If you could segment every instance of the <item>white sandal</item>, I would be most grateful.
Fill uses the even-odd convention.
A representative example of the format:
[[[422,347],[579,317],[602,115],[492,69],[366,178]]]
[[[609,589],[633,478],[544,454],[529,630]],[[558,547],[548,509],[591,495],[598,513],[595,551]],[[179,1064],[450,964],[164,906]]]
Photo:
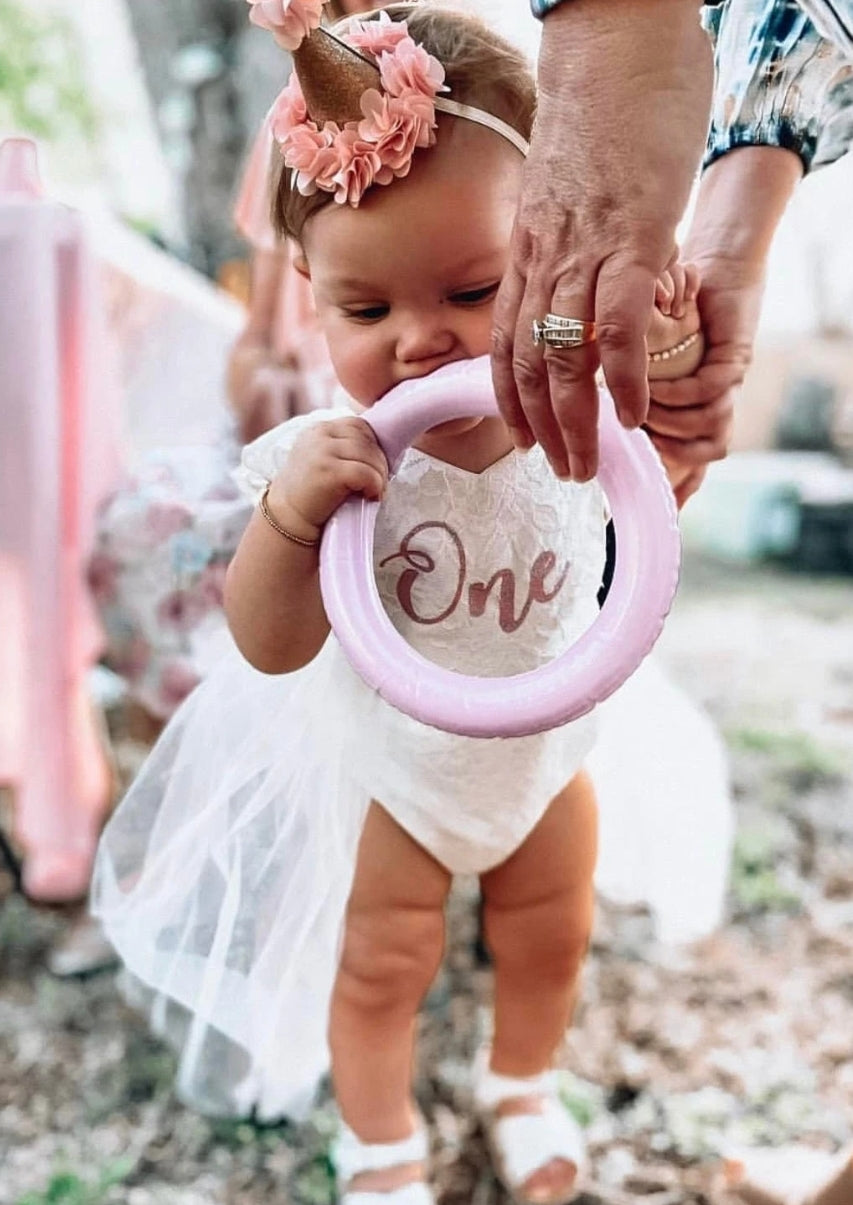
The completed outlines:
[[[580,1127],[559,1099],[556,1074],[552,1070],[527,1079],[499,1075],[489,1070],[486,1062],[475,1080],[474,1101],[489,1144],[496,1174],[517,1205],[567,1205],[579,1195],[581,1175],[585,1167],[585,1145]],[[554,1159],[572,1163],[576,1170],[575,1183],[569,1194],[545,1198],[528,1196],[523,1187],[532,1176]],[[500,1107],[514,1100],[524,1101],[529,1098],[541,1098],[541,1107],[535,1112],[498,1116]]]
[[[421,1124],[409,1138],[389,1144],[365,1144],[347,1126],[343,1125],[331,1152],[339,1186],[339,1205],[436,1205],[434,1197],[425,1181],[416,1181],[388,1191],[370,1190],[349,1190],[346,1186],[357,1176],[363,1173],[391,1169],[402,1165],[427,1162],[429,1152],[428,1139],[425,1127]]]

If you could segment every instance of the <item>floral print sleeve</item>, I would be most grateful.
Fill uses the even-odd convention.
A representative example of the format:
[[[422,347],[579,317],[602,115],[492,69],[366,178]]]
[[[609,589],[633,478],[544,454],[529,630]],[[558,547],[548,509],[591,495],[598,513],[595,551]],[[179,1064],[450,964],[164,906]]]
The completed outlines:
[[[706,23],[716,42],[717,81],[705,166],[734,148],[752,145],[778,146],[799,154],[806,172],[835,161],[848,150],[853,140],[853,0],[729,0],[726,4],[706,11]]]
[[[778,146],[799,154],[806,172],[833,162],[847,152],[853,140],[853,0],[730,0],[705,7],[705,23],[716,41],[717,80],[705,167],[730,150],[752,145]],[[566,0],[530,0],[533,14],[541,19]]]

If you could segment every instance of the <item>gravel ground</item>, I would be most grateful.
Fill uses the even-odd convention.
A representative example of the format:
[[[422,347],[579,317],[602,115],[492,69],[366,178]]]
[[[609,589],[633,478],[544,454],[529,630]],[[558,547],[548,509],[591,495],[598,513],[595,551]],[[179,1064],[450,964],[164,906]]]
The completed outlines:
[[[679,601],[662,640],[662,657],[679,680],[711,710],[730,747],[738,809],[738,830],[726,924],[715,937],[688,951],[658,948],[645,912],[601,906],[576,1025],[566,1046],[565,1101],[587,1126],[594,1182],[582,1200],[588,1205],[684,1205],[718,1201],[712,1186],[719,1155],[736,1145],[803,1142],[832,1151],[853,1140],[853,1078],[849,1023],[853,982],[853,583],[689,563]],[[28,907],[0,881],[0,1192],[0,1205],[324,1205],[333,1201],[326,1151],[332,1118],[327,1104],[301,1129],[202,1119],[174,1101],[171,1057],[122,1003],[112,972],[72,982],[53,979],[45,968],[46,954],[68,928],[69,916]],[[489,974],[475,964],[475,897],[464,882],[453,897],[447,963],[424,1012],[420,1097],[433,1128],[436,1179],[442,1205],[504,1205],[464,1098],[467,1065],[485,1024]],[[117,751],[125,767],[139,759],[140,748],[124,740]]]

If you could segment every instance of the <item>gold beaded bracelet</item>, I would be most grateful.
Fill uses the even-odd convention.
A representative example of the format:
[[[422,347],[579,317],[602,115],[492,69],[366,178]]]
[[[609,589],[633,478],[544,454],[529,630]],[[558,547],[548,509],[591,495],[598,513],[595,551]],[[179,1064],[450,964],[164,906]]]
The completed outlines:
[[[313,540],[300,537],[289,531],[277,522],[270,510],[268,504],[268,495],[271,487],[268,485],[261,496],[259,506],[260,511],[266,521],[276,532],[289,541],[301,547],[312,548],[318,547],[321,541],[319,537]]]
[[[685,351],[696,343],[700,334],[698,331],[686,337],[678,343],[670,348],[649,354],[649,362],[658,362],[667,360]]]

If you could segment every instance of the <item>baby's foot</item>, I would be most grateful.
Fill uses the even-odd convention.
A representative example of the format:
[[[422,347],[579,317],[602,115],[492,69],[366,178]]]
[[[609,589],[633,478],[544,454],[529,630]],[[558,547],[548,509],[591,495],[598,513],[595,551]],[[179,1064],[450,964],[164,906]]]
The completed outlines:
[[[556,1157],[545,1162],[530,1174],[519,1187],[520,1199],[532,1202],[541,1202],[545,1205],[555,1202],[567,1202],[574,1194],[579,1168],[579,1155],[573,1153],[573,1157]],[[494,1111],[495,1122],[510,1118],[529,1118],[542,1117],[550,1105],[547,1097],[538,1095],[509,1098],[498,1104]]]
[[[693,266],[675,263],[662,275],[657,284],[654,309],[647,337],[649,356],[649,380],[671,379],[691,375],[701,364],[704,353],[704,345],[697,302],[699,283],[698,273]]]
[[[554,1074],[548,1072],[527,1078],[501,1076],[488,1069],[488,1059],[484,1056],[474,1084],[474,1103],[487,1137],[496,1174],[518,1205],[565,1205],[576,1197],[585,1154],[582,1132],[559,1099]]]
[[[379,1197],[389,1205],[435,1205],[434,1198],[426,1183],[427,1136],[423,1125],[419,1124],[411,1136],[399,1142],[376,1144],[363,1143],[347,1126],[343,1125],[332,1151],[332,1159],[336,1169],[341,1205],[359,1205],[359,1200],[374,1202]]]

